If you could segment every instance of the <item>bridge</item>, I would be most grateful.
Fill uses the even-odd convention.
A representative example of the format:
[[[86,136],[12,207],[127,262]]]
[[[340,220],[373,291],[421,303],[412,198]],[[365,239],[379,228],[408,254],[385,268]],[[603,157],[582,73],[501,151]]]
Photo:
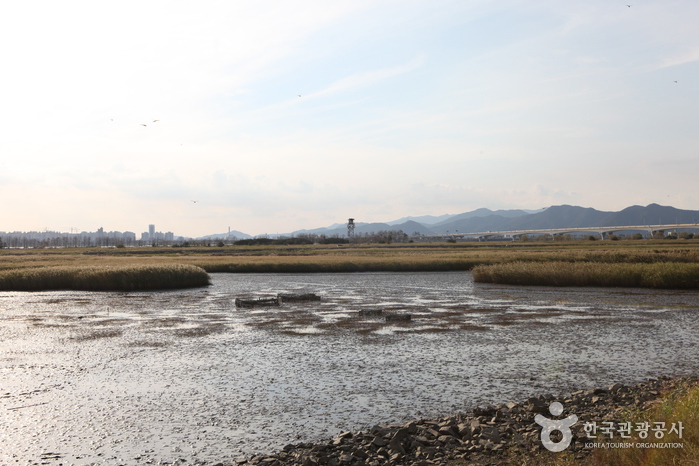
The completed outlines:
[[[443,239],[453,239],[471,237],[478,238],[479,241],[493,237],[500,236],[514,240],[520,239],[524,235],[557,235],[581,233],[593,233],[599,235],[602,240],[617,232],[626,231],[647,231],[651,236],[659,232],[665,234],[667,231],[676,230],[699,229],[699,223],[686,223],[684,224],[669,224],[647,225],[623,226],[610,226],[571,228],[542,229],[476,232],[464,233],[459,232],[433,235],[423,235],[422,238]]]

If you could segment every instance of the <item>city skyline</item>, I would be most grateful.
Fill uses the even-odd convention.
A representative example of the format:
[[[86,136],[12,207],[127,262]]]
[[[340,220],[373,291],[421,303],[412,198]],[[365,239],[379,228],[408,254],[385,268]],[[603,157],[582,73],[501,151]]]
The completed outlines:
[[[37,240],[47,240],[57,238],[66,237],[79,238],[84,239],[86,244],[97,244],[99,239],[113,239],[113,246],[120,242],[126,244],[131,244],[137,242],[163,241],[170,242],[186,239],[185,237],[177,236],[171,231],[164,232],[156,231],[154,224],[149,224],[148,231],[142,232],[139,238],[135,232],[128,230],[105,230],[102,226],[94,231],[78,231],[73,228],[69,232],[46,229],[40,231],[34,230],[25,231],[27,230],[0,231],[0,239],[4,238],[23,238]]]
[[[484,207],[495,209],[535,209],[564,203],[605,210],[656,203],[692,210],[699,206],[694,176],[699,170],[699,139],[694,124],[699,95],[699,39],[693,19],[699,15],[699,4],[689,1],[619,3],[597,0],[587,2],[447,0],[428,2],[367,1],[231,2],[121,2],[117,5],[72,0],[6,4],[0,17],[0,35],[6,72],[1,77],[0,196],[7,200],[0,210],[4,230],[86,230],[95,223],[122,226],[160,224],[188,238],[234,229],[254,235],[283,233],[305,227],[330,225],[353,217],[372,222],[412,215],[454,214]]]

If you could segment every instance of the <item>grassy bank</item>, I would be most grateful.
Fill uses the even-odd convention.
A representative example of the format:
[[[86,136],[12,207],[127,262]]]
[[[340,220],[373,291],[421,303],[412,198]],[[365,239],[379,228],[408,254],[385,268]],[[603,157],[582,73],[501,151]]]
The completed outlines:
[[[699,289],[699,264],[671,262],[639,263],[564,262],[560,261],[546,262],[519,262],[476,266],[472,271],[475,282],[518,285],[557,286],[627,287],[636,287],[670,289]]]
[[[699,464],[699,385],[681,385],[665,395],[661,403],[648,410],[625,413],[624,420],[633,422],[633,426],[647,421],[652,427],[662,421],[668,430],[674,423],[682,422],[683,430],[681,439],[675,433],[664,436],[663,440],[657,440],[653,434],[649,434],[646,440],[634,438],[633,442],[674,442],[683,444],[683,448],[657,448],[645,449],[639,448],[617,449],[596,449],[590,459],[589,464],[594,465],[635,466],[695,465]]]
[[[205,286],[210,284],[208,274],[202,268],[190,265],[173,264],[169,265],[139,265],[118,267],[102,266],[62,266],[5,270],[0,272],[0,291],[29,291],[52,290],[119,291],[154,290],[159,289],[187,288]]]
[[[699,385],[683,381],[668,392],[662,394],[660,402],[647,409],[632,408],[622,411],[619,417],[621,422],[631,422],[634,427],[646,422],[651,426],[647,437],[643,440],[635,430],[629,438],[616,437],[605,440],[611,443],[682,443],[682,448],[596,448],[585,459],[578,459],[570,452],[553,453],[542,450],[538,455],[530,456],[513,455],[503,460],[500,464],[523,466],[662,466],[699,465]],[[662,439],[657,439],[652,429],[658,423],[663,423],[667,431]],[[681,439],[677,433],[669,433],[671,425],[682,422],[683,429]],[[448,466],[459,466],[464,463],[454,462]]]

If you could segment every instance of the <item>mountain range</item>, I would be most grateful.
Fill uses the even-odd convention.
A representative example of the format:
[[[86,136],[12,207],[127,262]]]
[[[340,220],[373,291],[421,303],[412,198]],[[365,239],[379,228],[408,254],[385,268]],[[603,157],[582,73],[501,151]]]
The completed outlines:
[[[355,233],[374,233],[380,231],[402,231],[410,235],[434,235],[450,233],[467,233],[496,231],[561,228],[574,228],[608,226],[620,226],[686,223],[699,223],[699,210],[684,210],[656,204],[644,206],[631,206],[617,212],[599,210],[568,205],[553,206],[542,210],[492,210],[484,208],[455,215],[404,217],[400,219],[383,223],[369,223],[355,222]],[[313,234],[330,236],[337,235],[341,237],[347,235],[347,226],[343,223],[337,223],[328,227],[299,230],[279,236],[297,236],[303,234]],[[236,231],[230,233],[238,238],[249,238],[252,236]],[[223,238],[228,234],[208,235],[204,238]]]

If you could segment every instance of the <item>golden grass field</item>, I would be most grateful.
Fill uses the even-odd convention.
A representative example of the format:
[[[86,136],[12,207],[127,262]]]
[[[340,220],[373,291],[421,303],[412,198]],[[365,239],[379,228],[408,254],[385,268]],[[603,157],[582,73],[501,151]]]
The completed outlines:
[[[91,282],[108,284],[104,269],[136,274],[127,287],[142,281],[141,289],[162,288],[164,284],[155,271],[144,273],[143,267],[155,267],[170,281],[180,274],[194,276],[193,270],[173,267],[183,265],[196,266],[209,273],[315,273],[389,271],[397,272],[473,270],[476,281],[530,285],[586,286],[634,286],[668,288],[699,288],[699,240],[630,240],[626,241],[515,242],[419,243],[405,243],[386,245],[306,245],[238,246],[175,248],[170,247],[43,249],[0,249],[0,290],[63,289],[69,274],[82,275],[86,281],[89,274],[102,274],[103,278]],[[200,279],[196,279],[188,286],[187,281],[169,287],[202,286]],[[22,280],[35,282],[37,287],[21,284]],[[72,289],[101,289],[77,285]],[[147,284],[146,275],[153,278],[153,284]],[[28,270],[43,275],[31,275]]]

